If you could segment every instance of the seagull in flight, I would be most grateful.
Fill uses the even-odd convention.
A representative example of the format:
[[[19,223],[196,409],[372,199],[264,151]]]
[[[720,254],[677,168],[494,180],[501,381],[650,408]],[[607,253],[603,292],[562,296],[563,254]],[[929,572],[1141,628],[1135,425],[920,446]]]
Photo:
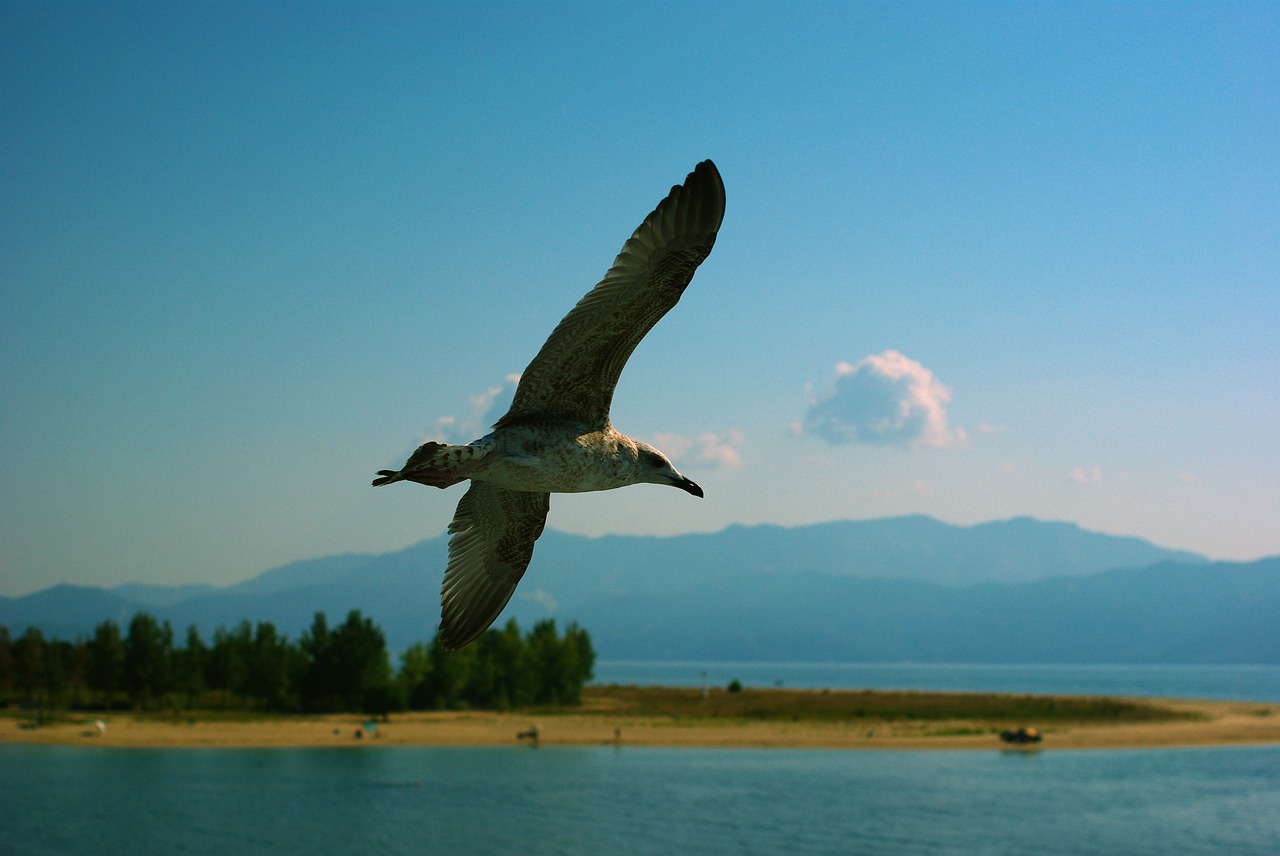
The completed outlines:
[[[483,634],[505,607],[531,560],[535,542],[544,529],[551,493],[598,491],[642,483],[667,484],[702,498],[703,489],[680,473],[660,450],[615,431],[609,416],[613,392],[626,361],[647,332],[677,303],[700,263],[710,254],[724,215],[726,194],[716,166],[709,159],[698,164],[682,185],[674,187],[627,240],[605,277],[563,318],[521,376],[510,409],[493,426],[492,433],[463,446],[428,441],[418,448],[399,471],[380,470],[373,486],[409,481],[442,489],[466,480],[471,482],[447,530],[451,534],[441,596],[440,640],[447,650],[459,649]]]

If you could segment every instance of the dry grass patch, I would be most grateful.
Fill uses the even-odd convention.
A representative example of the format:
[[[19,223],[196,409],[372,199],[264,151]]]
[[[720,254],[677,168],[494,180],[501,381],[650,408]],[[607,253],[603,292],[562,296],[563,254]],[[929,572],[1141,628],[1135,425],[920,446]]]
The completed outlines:
[[[700,688],[623,686],[609,685],[584,687],[581,712],[690,719],[739,719],[765,721],[820,721],[839,722],[855,720],[886,722],[925,721],[1076,723],[1142,723],[1194,718],[1194,715],[1152,702],[1104,697],[1092,697],[946,692],[811,690],[746,688],[734,693],[715,687],[704,696]]]

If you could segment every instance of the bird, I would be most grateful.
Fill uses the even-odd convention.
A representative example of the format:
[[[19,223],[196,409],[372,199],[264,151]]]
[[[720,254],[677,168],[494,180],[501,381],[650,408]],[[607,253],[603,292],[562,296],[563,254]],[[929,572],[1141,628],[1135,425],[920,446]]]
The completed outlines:
[[[702,499],[703,488],[679,472],[661,450],[616,431],[610,419],[612,397],[625,363],[645,335],[677,303],[698,267],[711,252],[725,213],[725,192],[721,176],[711,160],[704,160],[663,199],[632,234],[605,275],[559,323],[520,376],[510,407],[485,436],[463,446],[428,440],[415,450],[400,470],[380,470],[371,485],[378,487],[405,480],[441,489],[470,480],[449,527],[448,557],[441,590],[441,619],[437,638],[447,651],[460,649],[482,635],[506,606],[528,566],[550,509],[550,494],[608,490],[641,483],[669,485]]]

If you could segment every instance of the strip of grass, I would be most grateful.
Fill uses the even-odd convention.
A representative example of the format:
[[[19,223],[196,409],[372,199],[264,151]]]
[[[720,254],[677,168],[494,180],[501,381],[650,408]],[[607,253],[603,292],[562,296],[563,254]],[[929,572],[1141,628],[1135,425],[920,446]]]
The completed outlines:
[[[1198,716],[1154,702],[1098,697],[946,692],[745,688],[735,693],[713,687],[704,699],[701,688],[609,685],[583,687],[581,706],[526,709],[545,714],[605,714],[657,717],[682,720],[790,721],[932,723],[1034,724],[1041,726],[1063,723],[1131,723],[1194,719]],[[166,710],[129,714],[150,720],[193,723],[197,721],[239,722],[307,720],[305,715],[232,708]],[[35,712],[11,709],[0,712],[0,719],[13,719],[30,725],[74,721],[90,722],[99,715],[88,711],[45,711],[40,718]]]
[[[720,718],[785,721],[942,721],[1114,723],[1150,722],[1189,718],[1188,714],[1154,703],[1102,697],[889,691],[841,691],[747,688],[735,693],[712,688],[704,699],[702,689],[608,685],[586,687],[583,691],[583,712],[592,712],[691,719]]]

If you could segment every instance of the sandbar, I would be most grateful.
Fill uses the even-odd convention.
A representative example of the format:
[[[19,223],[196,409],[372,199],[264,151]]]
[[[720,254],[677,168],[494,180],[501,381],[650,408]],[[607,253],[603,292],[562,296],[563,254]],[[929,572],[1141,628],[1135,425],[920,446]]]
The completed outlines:
[[[68,717],[34,728],[28,715],[9,712],[0,717],[0,742],[136,748],[277,747],[505,746],[520,745],[536,745],[764,748],[951,750],[1010,750],[997,736],[1001,727],[1039,726],[1035,723],[999,723],[958,720],[926,721],[793,721],[655,716],[557,710],[529,712],[420,712],[397,714],[374,721],[361,715],[252,716],[203,715],[199,712],[176,715],[117,713]],[[1280,743],[1280,704],[1231,701],[1142,699],[1192,717],[1153,722],[1107,723],[1056,723],[1040,727],[1044,740],[1028,748],[1035,750],[1147,748],[1268,744]]]

